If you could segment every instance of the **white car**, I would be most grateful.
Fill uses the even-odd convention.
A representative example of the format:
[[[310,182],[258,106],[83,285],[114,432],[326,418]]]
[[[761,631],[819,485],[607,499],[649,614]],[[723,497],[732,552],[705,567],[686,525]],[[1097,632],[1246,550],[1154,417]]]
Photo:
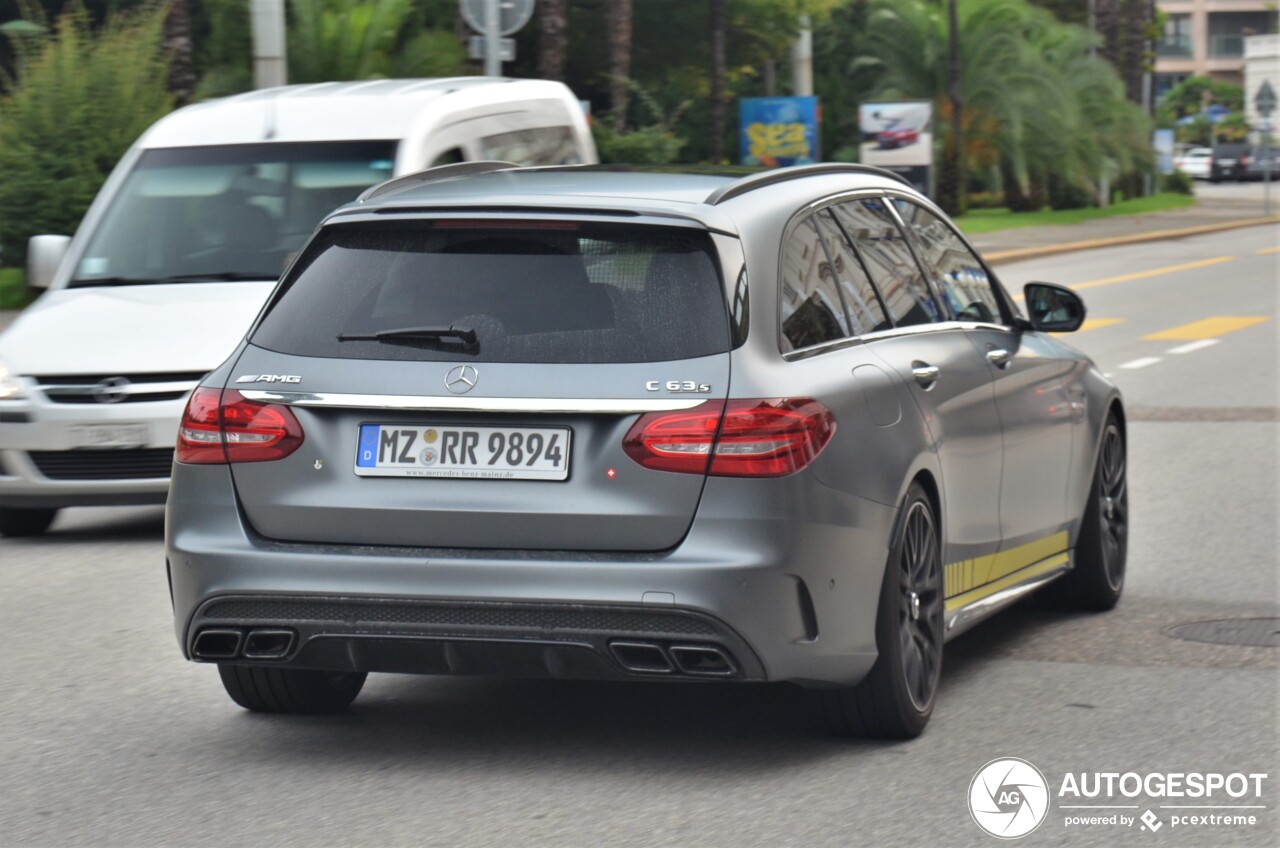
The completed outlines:
[[[1213,156],[1213,149],[1206,147],[1190,148],[1182,156],[1175,157],[1174,164],[1176,169],[1195,179],[1206,180],[1210,179],[1210,172]]]
[[[90,208],[74,237],[37,235],[30,244],[28,283],[48,290],[0,336],[0,535],[35,535],[47,529],[61,506],[165,502],[178,424],[188,393],[235,348],[283,271],[326,213],[390,177],[444,164],[466,173],[474,160],[503,160],[523,165],[593,164],[597,155],[579,102],[564,85],[550,81],[481,78],[307,84],[258,91],[180,109],[153,125],[123,157]]]

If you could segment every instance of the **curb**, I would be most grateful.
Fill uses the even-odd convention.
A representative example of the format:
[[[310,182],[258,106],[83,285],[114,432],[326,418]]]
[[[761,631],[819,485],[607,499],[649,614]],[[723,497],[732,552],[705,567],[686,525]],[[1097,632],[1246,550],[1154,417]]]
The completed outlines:
[[[1214,224],[1200,225],[1182,228],[1151,231],[1123,236],[1047,245],[1038,247],[993,252],[982,254],[989,264],[994,265],[1067,253],[1114,246],[1118,246],[1185,237],[1241,228],[1280,223],[1280,214],[1275,216],[1243,219]]]

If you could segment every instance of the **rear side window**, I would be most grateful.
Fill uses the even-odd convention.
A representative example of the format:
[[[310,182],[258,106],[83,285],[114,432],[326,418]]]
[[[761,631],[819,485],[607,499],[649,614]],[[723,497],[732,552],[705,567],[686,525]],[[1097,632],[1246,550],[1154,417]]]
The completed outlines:
[[[843,296],[854,335],[860,335],[888,329],[892,326],[886,317],[882,303],[864,267],[850,241],[831,215],[829,210],[824,210],[815,216],[832,264],[839,288]]]
[[[843,230],[853,241],[861,257],[866,264],[896,326],[907,326],[940,321],[938,310],[918,265],[902,232],[882,200],[863,200],[838,203],[830,209]]]
[[[581,157],[571,129],[565,125],[521,130],[484,137],[479,141],[483,158],[531,166],[577,164],[581,163]]]
[[[813,217],[808,217],[792,231],[783,249],[782,274],[782,323],[783,351],[796,350],[848,337],[849,330],[842,292],[837,285],[832,260],[821,240]]]
[[[941,292],[956,317],[961,320],[994,323],[1002,323],[999,301],[985,267],[976,256],[945,222],[925,208],[910,202],[899,200],[896,205],[906,224],[914,231],[920,247],[921,259],[934,272]]]
[[[363,224],[327,227],[318,234],[285,282],[250,341],[258,346],[287,354],[355,359],[551,363],[655,362],[692,358],[729,351],[730,339],[724,291],[708,234],[679,228],[566,222],[423,221],[372,226]],[[425,334],[387,338],[384,331],[427,328],[461,333],[475,340],[461,350],[458,337],[432,339]],[[384,339],[351,338],[382,333]]]

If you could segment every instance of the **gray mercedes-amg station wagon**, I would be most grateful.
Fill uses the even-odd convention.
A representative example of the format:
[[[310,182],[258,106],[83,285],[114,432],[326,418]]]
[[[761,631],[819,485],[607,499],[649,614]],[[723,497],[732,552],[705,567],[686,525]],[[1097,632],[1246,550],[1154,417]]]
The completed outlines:
[[[310,713],[345,709],[371,672],[687,681],[789,681],[813,688],[840,732],[903,738],[921,733],[934,707],[945,641],[1034,589],[1075,609],[1110,609],[1123,589],[1127,522],[1125,420],[1119,393],[1086,357],[1050,334],[1079,328],[1085,309],[1075,293],[1044,283],[1025,286],[1026,316],[939,209],[888,171],[854,165],[818,165],[749,175],[575,167],[518,169],[496,162],[441,167],[382,184],[330,215],[290,267],[237,351],[193,392],[181,425],[168,508],[166,550],[178,639],[187,658],[216,664],[231,699],[249,710]]]

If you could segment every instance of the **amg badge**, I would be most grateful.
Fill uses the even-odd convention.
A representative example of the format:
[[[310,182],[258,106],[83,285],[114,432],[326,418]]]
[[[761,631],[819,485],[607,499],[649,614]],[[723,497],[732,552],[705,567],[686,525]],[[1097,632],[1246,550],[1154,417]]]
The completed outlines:
[[[267,374],[263,375],[245,375],[236,378],[236,384],[263,382],[272,383],[286,383],[293,384],[300,383],[301,379],[301,375],[274,375]]]

